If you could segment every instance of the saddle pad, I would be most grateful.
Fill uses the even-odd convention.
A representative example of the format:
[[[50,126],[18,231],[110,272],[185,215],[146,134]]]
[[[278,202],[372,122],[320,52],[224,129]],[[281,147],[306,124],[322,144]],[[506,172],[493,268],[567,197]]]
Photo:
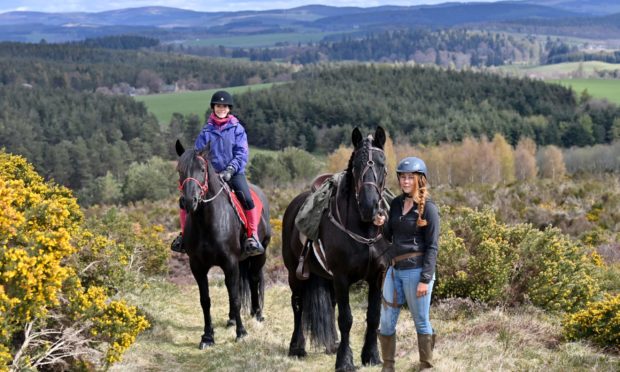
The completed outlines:
[[[233,207],[234,207],[241,222],[246,229],[246,233],[249,238],[253,234],[247,222],[247,218],[243,207],[241,203],[235,193],[231,190],[229,194]],[[250,193],[255,206],[252,212],[257,214],[258,217],[262,216],[263,203],[253,189],[250,188]],[[260,219],[256,218],[257,223],[260,223]]]

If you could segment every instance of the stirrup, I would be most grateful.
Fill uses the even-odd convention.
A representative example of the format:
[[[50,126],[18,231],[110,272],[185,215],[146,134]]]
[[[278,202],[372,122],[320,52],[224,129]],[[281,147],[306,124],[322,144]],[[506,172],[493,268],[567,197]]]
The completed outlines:
[[[179,234],[173,241],[171,245],[171,250],[178,253],[186,253],[186,252],[183,247],[182,240],[182,234]]]
[[[247,239],[246,240],[244,245],[245,251],[245,256],[249,257],[263,254],[265,253],[265,249],[264,248],[260,242],[255,236],[252,236]]]

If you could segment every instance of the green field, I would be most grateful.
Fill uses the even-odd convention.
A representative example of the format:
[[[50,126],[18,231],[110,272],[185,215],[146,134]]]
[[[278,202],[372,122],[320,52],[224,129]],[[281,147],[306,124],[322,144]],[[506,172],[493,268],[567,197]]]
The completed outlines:
[[[552,78],[577,72],[581,68],[583,75],[589,75],[599,71],[611,71],[620,69],[620,65],[607,63],[598,61],[589,61],[585,62],[571,62],[547,65],[538,65],[534,66],[528,65],[520,65],[516,64],[512,65],[506,65],[497,67],[497,70],[521,76],[536,76],[542,78]]]
[[[182,43],[189,46],[217,46],[222,45],[228,47],[246,48],[257,47],[266,47],[273,46],[278,42],[282,43],[286,42],[292,44],[313,42],[317,42],[323,39],[323,37],[333,34],[329,32],[317,32],[313,33],[278,33],[236,36],[191,40]]]
[[[144,102],[149,112],[153,113],[161,124],[168,125],[173,113],[180,113],[185,115],[194,113],[204,120],[206,110],[209,110],[209,102],[213,93],[221,88],[208,90],[185,92],[138,96],[133,97],[137,101]],[[270,88],[275,83],[267,83],[248,86],[243,86],[227,88],[225,89],[233,94],[245,92],[252,90],[260,90]]]
[[[620,105],[620,80],[585,79],[565,79],[563,80],[553,80],[552,82],[558,83],[564,86],[570,87],[579,95],[586,89],[591,96],[601,99],[606,99],[611,102]]]

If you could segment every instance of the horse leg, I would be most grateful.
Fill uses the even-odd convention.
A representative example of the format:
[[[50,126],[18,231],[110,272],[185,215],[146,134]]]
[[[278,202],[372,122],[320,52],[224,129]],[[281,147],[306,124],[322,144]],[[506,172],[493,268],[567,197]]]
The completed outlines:
[[[198,348],[202,350],[214,344],[214,334],[210,312],[210,308],[211,304],[209,295],[208,278],[207,273],[208,275],[209,268],[206,269],[198,267],[199,265],[192,264],[190,259],[190,268],[199,288],[200,302],[203,311],[204,321],[204,333],[201,338],[201,341]]]
[[[229,301],[229,320],[227,326],[234,320],[234,324],[236,325],[236,339],[239,340],[248,335],[242,323],[240,312],[239,283],[239,269],[237,264],[230,263],[224,271],[225,273],[225,283],[228,291]]]
[[[355,371],[349,337],[353,320],[349,302],[349,284],[346,277],[334,278],[334,285],[338,308],[338,323],[341,339],[340,344],[338,348],[336,360],[336,371]]]
[[[289,356],[304,357],[308,354],[305,350],[305,339],[302,324],[303,302],[303,287],[304,283],[295,278],[295,274],[290,272],[289,273],[289,285],[292,292],[291,299],[291,303],[294,315],[294,329],[290,343],[289,350]]]
[[[377,346],[377,330],[379,325],[380,317],[381,291],[377,284],[377,278],[372,278],[368,280],[369,293],[368,291],[367,326],[364,345],[362,351],[361,358],[363,365],[377,365],[382,363],[379,354]]]
[[[325,350],[326,354],[334,354],[338,351],[339,343],[336,337],[335,336],[334,341],[331,345],[327,345]],[[334,286],[330,286],[330,298],[332,309],[332,313],[335,314],[335,309],[337,304],[337,300],[335,294]]]

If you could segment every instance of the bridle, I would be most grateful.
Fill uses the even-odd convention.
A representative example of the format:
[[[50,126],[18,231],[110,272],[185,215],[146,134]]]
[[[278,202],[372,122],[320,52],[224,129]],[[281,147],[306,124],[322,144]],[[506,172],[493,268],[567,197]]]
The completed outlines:
[[[384,176],[380,186],[377,182],[378,178],[373,159],[373,151],[384,154],[384,150],[372,146],[369,140],[363,147],[354,151],[353,155],[354,157],[356,152],[365,149],[368,151],[368,158],[359,178],[355,176],[354,168],[352,169],[353,177],[356,181],[355,186],[355,197],[358,210],[360,207],[359,194],[362,188],[366,185],[372,186],[378,191],[379,197],[379,205],[385,202],[382,196],[384,186],[387,174],[387,170],[384,169]],[[381,228],[377,230],[377,235],[371,238],[367,238],[347,229],[342,222],[342,218],[337,203],[335,203],[336,217],[335,219],[332,213],[331,202],[328,211],[328,216],[333,224],[348,235],[357,242],[368,245],[369,247],[382,238]],[[371,169],[375,182],[363,182],[364,175]],[[335,201],[337,201],[339,198],[341,188],[339,183],[336,189]]]
[[[377,190],[378,194],[381,196],[386,182],[387,171],[384,166],[384,173],[383,178],[380,185],[377,184],[378,176],[376,170],[374,166],[375,164],[373,160],[373,151],[385,155],[384,150],[377,147],[372,146],[370,139],[363,147],[358,149],[353,152],[355,157],[355,152],[364,150],[365,148],[368,152],[368,159],[359,177],[356,177],[355,172],[355,168],[352,168],[353,178],[358,180],[355,184],[355,195],[357,203],[359,209],[359,194],[361,190],[364,186],[369,185],[373,187]],[[371,169],[375,182],[364,182],[364,175]],[[382,198],[380,197],[380,201]]]
[[[196,158],[200,160],[204,163],[205,167],[205,177],[204,182],[200,182],[197,178],[189,177],[185,178],[179,186],[178,188],[182,193],[185,184],[189,182],[193,182],[197,183],[201,191],[200,196],[200,202],[204,203],[208,203],[214,200],[222,191],[225,187],[221,187],[219,191],[211,198],[205,199],[209,189],[208,183],[209,179],[208,174],[208,163],[201,155],[196,155]]]

